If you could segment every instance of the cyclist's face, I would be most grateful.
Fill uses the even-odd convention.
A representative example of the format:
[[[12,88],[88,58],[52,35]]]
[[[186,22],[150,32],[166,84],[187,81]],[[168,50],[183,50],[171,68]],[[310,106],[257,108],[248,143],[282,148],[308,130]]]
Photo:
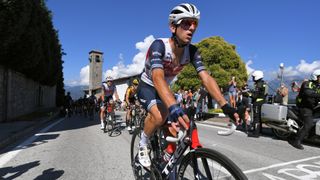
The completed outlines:
[[[198,23],[198,21],[193,19],[183,19],[179,25],[178,25],[176,30],[176,34],[180,40],[184,42],[185,43],[190,43],[192,39],[193,35],[196,30]]]
[[[107,81],[108,86],[110,86],[112,83],[112,81]]]

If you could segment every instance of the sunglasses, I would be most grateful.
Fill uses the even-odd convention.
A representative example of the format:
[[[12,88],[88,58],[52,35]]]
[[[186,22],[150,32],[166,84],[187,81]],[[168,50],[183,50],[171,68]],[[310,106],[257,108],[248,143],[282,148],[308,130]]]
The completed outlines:
[[[183,30],[187,30],[193,25],[196,29],[198,25],[198,21],[194,19],[183,19],[180,24],[181,28],[185,29]]]

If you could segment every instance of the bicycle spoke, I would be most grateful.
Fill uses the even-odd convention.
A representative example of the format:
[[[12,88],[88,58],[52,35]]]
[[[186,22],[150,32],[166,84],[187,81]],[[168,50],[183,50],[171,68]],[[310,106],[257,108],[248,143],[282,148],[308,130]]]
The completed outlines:
[[[218,152],[213,150],[203,148],[202,150],[198,150],[195,154],[196,161],[192,160],[192,156],[190,155],[182,162],[179,171],[179,178],[184,179],[209,179],[209,180],[213,179],[222,180],[247,179],[238,167],[229,159]]]

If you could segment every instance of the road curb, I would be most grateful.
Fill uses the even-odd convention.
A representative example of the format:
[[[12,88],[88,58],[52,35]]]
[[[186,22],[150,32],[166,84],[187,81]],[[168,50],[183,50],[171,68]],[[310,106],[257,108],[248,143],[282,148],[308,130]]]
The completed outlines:
[[[39,122],[37,122],[29,126],[25,129],[12,135],[7,138],[0,141],[0,150],[15,142],[19,139],[32,131],[37,129],[48,122],[58,118],[60,113],[59,112],[55,112],[52,116],[45,118],[43,119],[45,120],[39,120]]]

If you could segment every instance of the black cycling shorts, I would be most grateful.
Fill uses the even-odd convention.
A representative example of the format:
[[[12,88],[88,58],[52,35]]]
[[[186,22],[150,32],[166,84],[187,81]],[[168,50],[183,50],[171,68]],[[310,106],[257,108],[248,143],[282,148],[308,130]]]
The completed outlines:
[[[148,111],[150,110],[153,105],[159,104],[163,104],[159,96],[154,87],[149,85],[142,81],[141,81],[138,86],[137,93],[139,102],[140,102],[144,109],[145,109]]]

